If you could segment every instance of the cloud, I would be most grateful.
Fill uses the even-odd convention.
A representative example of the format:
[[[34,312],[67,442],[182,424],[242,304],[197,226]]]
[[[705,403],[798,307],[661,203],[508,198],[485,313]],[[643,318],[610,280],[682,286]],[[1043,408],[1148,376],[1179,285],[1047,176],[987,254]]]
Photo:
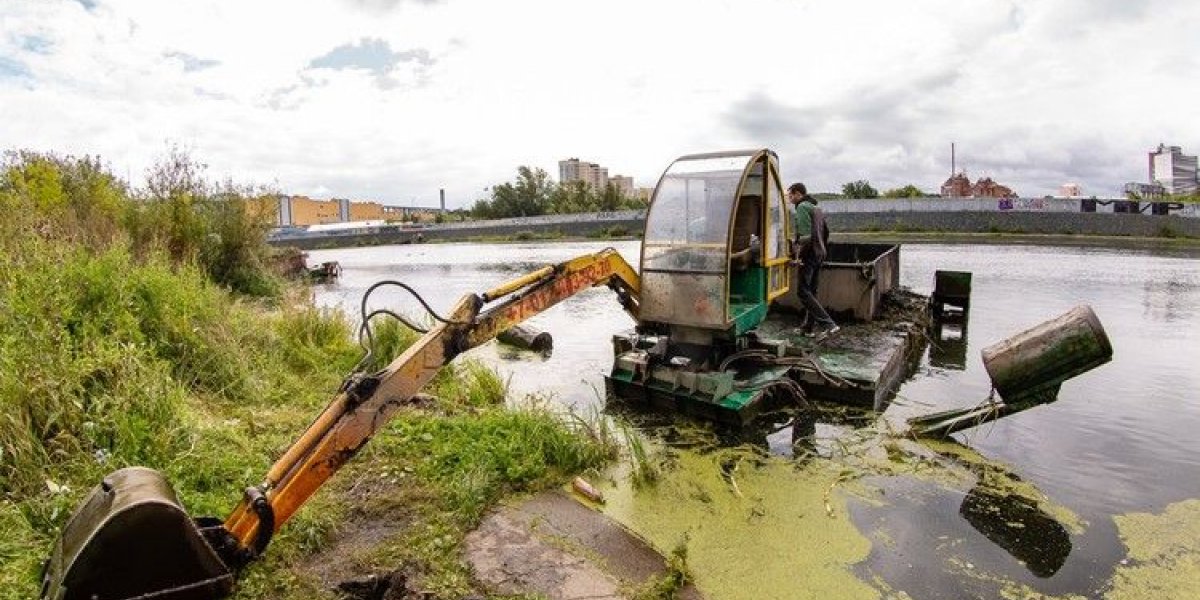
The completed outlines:
[[[1086,193],[1115,194],[1123,182],[1145,178],[1145,154],[1160,142],[1182,145],[1188,154],[1200,152],[1200,122],[1189,118],[1198,90],[1194,33],[1200,25],[1200,12],[1177,0],[1126,3],[1115,0],[1008,0],[988,4],[935,0],[913,4],[866,0],[843,3],[746,0],[742,3],[612,0],[600,12],[557,0],[515,0],[506,3],[345,0],[300,6],[286,0],[234,4],[212,0],[179,3],[112,0],[0,2],[0,138],[15,147],[105,155],[125,174],[138,175],[165,139],[188,145],[222,177],[279,182],[284,191],[403,202],[436,201],[438,187],[446,187],[450,207],[471,203],[481,189],[511,180],[521,164],[555,173],[558,159],[578,155],[650,186],[673,158],[692,152],[766,146],[778,151],[786,179],[802,179],[817,191],[836,190],[847,181],[867,179],[880,190],[910,183],[933,190],[949,175],[951,141],[970,177],[990,176],[1030,197],[1052,191],[1065,181],[1079,181]],[[263,44],[263,22],[279,33]]]
[[[96,8],[97,4],[97,0],[73,0],[85,8],[83,9],[90,11]]]
[[[387,41],[378,38],[370,39],[364,38],[356,44],[348,44],[337,47],[326,54],[312,60],[308,66],[312,68],[328,68],[337,70],[348,69],[362,69],[380,76],[385,75],[401,62],[411,62],[424,66],[431,66],[434,62],[427,50],[422,49],[394,52]]]
[[[769,145],[775,145],[788,140],[806,138],[814,134],[820,127],[815,111],[792,106],[776,100],[761,91],[755,91],[734,102],[726,112],[724,116],[735,130],[749,137],[762,140]]]
[[[8,78],[18,79],[31,77],[31,74],[27,66],[20,62],[1,56],[0,57],[0,80]]]
[[[955,112],[949,101],[962,78],[956,66],[950,65],[929,72],[891,81],[878,81],[847,87],[844,91],[799,97],[796,101],[777,100],[762,92],[754,92],[733,102],[722,114],[726,124],[738,135],[779,150],[785,177],[804,180],[822,191],[840,189],[841,184],[855,179],[869,179],[885,188],[898,187],[911,183],[928,190],[941,183],[930,167],[936,164],[935,148],[920,138],[930,126],[955,121]]]
[[[165,57],[178,60],[182,65],[185,72],[192,72],[204,70],[221,64],[220,61],[208,59],[202,59],[184,52],[172,51],[164,53]]]
[[[402,4],[426,4],[424,5],[436,4],[443,0],[343,0],[344,3],[353,7],[376,13],[380,13],[392,11],[396,9]]]
[[[22,38],[20,45],[21,49],[31,53],[45,55],[50,53],[53,48],[53,44],[51,41],[39,36],[33,35]]]
[[[388,41],[380,38],[364,38],[356,43],[342,45],[310,61],[301,77],[301,85],[289,85],[272,92],[270,103],[278,107],[295,106],[298,101],[296,92],[303,92],[304,88],[326,85],[332,80],[342,80],[337,75],[320,71],[340,72],[349,74],[360,73],[371,75],[377,88],[384,91],[422,86],[428,83],[428,71],[436,62],[427,49],[420,48],[401,51],[393,51]]]

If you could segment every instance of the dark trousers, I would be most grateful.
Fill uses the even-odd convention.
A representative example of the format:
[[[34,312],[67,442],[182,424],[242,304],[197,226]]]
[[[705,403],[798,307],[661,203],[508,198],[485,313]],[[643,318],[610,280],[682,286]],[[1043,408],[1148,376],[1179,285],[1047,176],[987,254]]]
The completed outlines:
[[[821,328],[833,327],[835,323],[820,304],[816,297],[819,282],[820,264],[816,262],[815,257],[805,257],[798,271],[797,293],[808,314],[806,321],[810,322]]]

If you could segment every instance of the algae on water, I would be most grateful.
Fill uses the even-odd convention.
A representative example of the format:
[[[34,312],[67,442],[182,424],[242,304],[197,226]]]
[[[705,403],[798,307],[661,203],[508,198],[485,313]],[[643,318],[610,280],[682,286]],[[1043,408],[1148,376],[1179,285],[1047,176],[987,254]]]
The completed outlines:
[[[839,480],[840,469],[824,460],[801,465],[777,458],[764,458],[752,467],[732,470],[726,465],[745,456],[732,449],[708,453],[678,452],[664,469],[656,484],[637,488],[627,481],[606,486],[604,511],[661,550],[675,547],[682,538],[687,540],[688,570],[706,597],[724,600],[757,600],[815,598],[879,598],[878,590],[854,576],[850,566],[867,558],[871,544],[847,518],[843,499],[832,489]]]
[[[1194,597],[1200,589],[1200,499],[1190,499],[1168,506],[1162,514],[1137,513],[1114,517],[1120,536],[1128,549],[1128,563],[1116,568],[1111,587],[1104,597],[1113,600],[1133,600]]]
[[[845,429],[832,436],[803,442],[813,447],[795,458],[770,455],[767,449],[753,443],[727,447],[707,428],[689,428],[677,423],[663,441],[653,434],[644,442],[659,471],[656,481],[639,486],[625,473],[602,487],[608,504],[601,509],[664,552],[686,539],[689,572],[698,588],[712,600],[751,598],[890,598],[905,593],[876,578],[860,579],[858,566],[868,559],[873,544],[891,545],[885,526],[862,532],[847,514],[847,501],[883,508],[892,503],[890,478],[912,481],[919,489],[959,490],[966,495],[964,502],[989,516],[982,533],[1024,561],[1033,572],[1055,572],[1067,554],[1022,553],[1012,544],[1029,544],[1029,538],[1045,535],[1048,524],[1057,536],[1031,545],[1041,549],[1052,541],[1069,549],[1069,536],[1081,533],[1086,524],[1068,508],[1056,504],[1031,484],[1011,473],[1007,467],[953,442],[916,441],[895,437],[877,427]],[[987,579],[997,592],[1020,597],[1038,597],[1035,590],[975,567],[959,568],[953,563],[970,564],[954,552],[948,570],[968,579]]]

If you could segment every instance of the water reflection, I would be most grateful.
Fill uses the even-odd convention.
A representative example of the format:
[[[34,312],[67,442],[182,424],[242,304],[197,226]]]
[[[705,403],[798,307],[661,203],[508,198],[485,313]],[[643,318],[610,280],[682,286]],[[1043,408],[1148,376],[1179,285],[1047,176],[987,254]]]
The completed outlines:
[[[541,349],[527,349],[505,344],[498,344],[496,350],[497,356],[501,359],[506,361],[536,363],[543,363],[549,360],[553,355],[553,347],[548,347]]]
[[[1042,510],[1031,500],[1014,494],[999,494],[977,486],[967,494],[960,506],[959,513],[972,527],[1023,564],[1037,577],[1044,578],[1052,576],[1062,567],[1071,551],[1072,546],[1069,533],[1063,525]]]
[[[1197,290],[1195,285],[1187,281],[1173,279],[1166,281],[1147,280],[1143,285],[1143,297],[1142,302],[1144,315],[1152,320],[1164,322],[1172,322],[1194,317],[1197,309]]]
[[[1029,495],[994,488],[994,481],[1020,481],[1017,475],[997,465],[975,463],[962,458],[976,456],[967,448],[952,440],[945,442],[953,451],[947,452],[944,447],[929,450],[939,459],[976,474],[979,481],[964,497],[959,507],[959,515],[979,533],[1015,558],[1037,577],[1044,578],[1054,575],[1064,564],[1072,548],[1070,534],[1065,526],[1045,511]],[[861,433],[867,421],[874,423],[868,412],[847,413],[838,407],[834,410],[809,409],[799,411],[787,422],[768,435],[768,446],[777,454],[785,454],[790,449],[793,461],[802,463],[820,456],[817,427],[859,427]],[[907,458],[900,447],[888,445],[889,461],[903,462],[915,454],[910,451]],[[868,474],[885,475],[888,469],[882,468]],[[783,444],[782,434],[790,436],[790,444]],[[866,436],[883,435],[866,430]]]
[[[934,367],[959,371],[965,370],[967,363],[968,333],[968,326],[966,322],[955,323],[941,322],[931,324],[930,331],[929,364]]]

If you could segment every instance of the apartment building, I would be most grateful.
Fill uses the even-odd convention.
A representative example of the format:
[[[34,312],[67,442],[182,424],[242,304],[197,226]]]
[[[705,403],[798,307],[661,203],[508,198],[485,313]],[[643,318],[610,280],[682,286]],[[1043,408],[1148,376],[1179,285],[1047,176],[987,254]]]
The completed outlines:
[[[1184,155],[1180,146],[1167,146],[1161,143],[1157,149],[1148,154],[1149,180],[1151,184],[1160,184],[1167,194],[1187,195],[1196,193],[1198,189],[1198,166],[1197,156]]]
[[[609,184],[613,185],[620,192],[622,196],[629,197],[633,197],[635,193],[633,177],[617,175],[609,178]]]
[[[560,183],[565,183],[576,181],[583,181],[589,184],[594,190],[603,190],[609,183],[608,169],[595,163],[581,161],[577,158],[570,158],[559,162]]]
[[[372,201],[353,201],[342,198],[322,200],[295,195],[281,195],[256,208],[275,226],[303,226],[362,221],[433,221],[443,209],[427,207],[394,206]]]
[[[1166,191],[1162,185],[1157,183],[1151,183],[1129,182],[1124,185],[1123,190],[1126,197],[1149,200],[1152,199],[1163,199],[1166,195]]]

